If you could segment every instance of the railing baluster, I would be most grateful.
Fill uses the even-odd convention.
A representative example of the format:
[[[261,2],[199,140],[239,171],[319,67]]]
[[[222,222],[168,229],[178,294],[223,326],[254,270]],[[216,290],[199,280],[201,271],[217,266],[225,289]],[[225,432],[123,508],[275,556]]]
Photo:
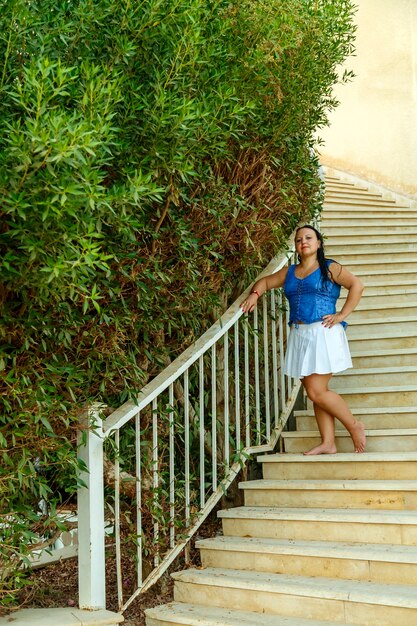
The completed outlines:
[[[174,464],[175,460],[175,441],[174,402],[174,387],[172,383],[169,387],[169,399],[168,399],[170,408],[169,415],[169,468],[170,480],[169,484],[170,516],[169,524],[170,532],[170,546],[173,547],[175,543],[175,528],[174,524],[175,512],[175,468]]]
[[[283,293],[279,292],[279,304],[280,312],[278,320],[279,332],[279,350],[280,372],[280,378],[281,400],[281,409],[283,413],[285,411],[286,401],[286,392],[284,370],[284,337],[282,305],[282,294]]]
[[[184,412],[185,444],[185,517],[186,527],[189,527],[190,523],[190,436],[189,427],[190,423],[189,418],[189,372],[187,369],[184,374]]]
[[[230,441],[229,426],[229,351],[228,332],[226,331],[224,335],[224,460],[226,468],[230,467],[229,466],[230,460],[229,439]]]
[[[154,511],[158,511],[158,501],[159,479],[158,465],[159,461],[158,448],[158,420],[157,399],[155,398],[152,403],[152,438],[153,442],[152,455],[153,492],[153,503]],[[153,529],[155,553],[154,560],[155,567],[159,565],[159,523],[156,517],[154,518]]]
[[[286,340],[287,338],[286,350],[288,349],[288,345],[289,329],[290,329],[289,324],[289,310],[287,306],[286,305],[286,301],[283,297],[282,300],[282,304],[285,308],[285,318]],[[291,377],[287,376],[286,378],[287,388],[287,392],[286,401],[291,395],[293,382]]]
[[[267,440],[269,441],[271,432],[270,403],[269,378],[269,345],[268,320],[267,299],[266,295],[263,299],[263,339],[264,361],[264,378],[265,392],[264,390],[265,398],[265,413],[266,435]]]
[[[120,453],[120,431],[118,430],[115,434],[115,450],[116,454],[115,463],[115,505],[114,509],[115,515],[115,540],[116,562],[116,575],[117,581],[118,603],[119,609],[123,603],[122,567],[121,569],[121,547],[120,524],[120,461],[119,457]]]
[[[240,366],[239,351],[239,319],[234,326],[234,350],[235,372],[235,415],[236,431],[235,435],[236,445],[236,451],[239,451],[241,447],[241,440],[240,417],[240,371],[239,364]]]
[[[200,507],[203,508],[205,504],[205,467],[204,462],[205,440],[204,408],[204,358],[202,354],[199,359],[199,415],[200,459]]]
[[[255,372],[255,408],[256,430],[256,442],[259,446],[261,440],[260,417],[260,385],[259,362],[259,338],[258,331],[259,333],[258,322],[258,310],[255,306],[254,313],[253,327],[254,333],[254,350]]]
[[[136,518],[137,546],[136,554],[137,562],[137,583],[139,588],[143,582],[143,575],[142,552],[143,547],[142,526],[142,494],[141,471],[141,452],[140,413],[137,413],[135,417],[135,443],[136,465]]]
[[[244,370],[245,392],[245,430],[246,446],[250,448],[250,396],[249,373],[249,335],[248,318],[246,318],[244,328]]]
[[[274,288],[271,292],[271,315],[272,319],[271,324],[272,353],[273,383],[274,412],[274,418],[275,428],[277,428],[279,423],[279,405],[278,382],[278,369],[277,346],[277,326],[276,317],[277,313],[276,304],[276,291]]]
[[[212,405],[212,478],[213,492],[215,492],[217,488],[217,379],[216,372],[217,368],[216,361],[216,344],[213,344],[211,351],[211,361]]]

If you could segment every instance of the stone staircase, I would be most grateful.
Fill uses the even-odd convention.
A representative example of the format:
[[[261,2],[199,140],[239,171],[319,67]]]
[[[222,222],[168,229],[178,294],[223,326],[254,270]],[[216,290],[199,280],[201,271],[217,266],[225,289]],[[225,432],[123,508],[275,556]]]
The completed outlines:
[[[296,431],[283,434],[284,454],[262,456],[263,479],[242,483],[246,506],[220,511],[224,536],[198,542],[204,568],[175,572],[175,602],[147,611],[147,626],[281,626],[307,626],[351,624],[359,626],[417,625],[417,217],[417,209],[401,198],[383,195],[365,185],[329,173],[326,183],[326,200],[321,227],[327,238],[327,256],[343,263],[364,281],[366,290],[359,306],[349,320],[348,336],[355,368],[333,378],[332,387],[345,397],[356,416],[365,422],[368,436],[367,453],[354,455],[350,438],[342,429],[337,434],[338,455],[304,457],[301,453],[319,441],[311,404],[296,413]]]

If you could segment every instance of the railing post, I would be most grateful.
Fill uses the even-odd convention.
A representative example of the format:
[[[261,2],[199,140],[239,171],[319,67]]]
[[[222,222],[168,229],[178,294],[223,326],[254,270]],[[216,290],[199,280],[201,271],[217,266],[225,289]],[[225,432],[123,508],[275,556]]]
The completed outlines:
[[[105,608],[105,548],[104,521],[103,439],[103,431],[102,420],[100,416],[100,405],[94,405],[81,417],[81,426],[78,437],[79,457],[86,467],[85,471],[80,471],[79,478],[86,486],[78,488],[78,531],[79,609],[100,609]]]

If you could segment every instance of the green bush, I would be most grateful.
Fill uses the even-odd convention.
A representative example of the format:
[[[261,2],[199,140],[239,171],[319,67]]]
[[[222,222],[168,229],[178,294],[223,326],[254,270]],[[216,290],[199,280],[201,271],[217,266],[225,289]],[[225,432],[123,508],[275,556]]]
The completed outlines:
[[[326,124],[327,114],[337,104],[332,95],[332,85],[351,76],[339,76],[339,66],[354,46],[353,5],[349,0],[165,0],[134,2],[127,0],[38,0],[1,0],[0,9],[2,71],[0,80],[1,306],[2,312],[0,369],[2,385],[0,499],[3,523],[15,518],[17,524],[3,533],[0,562],[5,564],[3,602],[12,601],[15,582],[10,574],[37,536],[54,530],[54,518],[37,512],[40,497],[52,506],[75,490],[77,416],[86,404],[95,400],[117,407],[207,328],[219,312],[281,247],[298,220],[319,210],[317,164],[309,151],[316,129]]]

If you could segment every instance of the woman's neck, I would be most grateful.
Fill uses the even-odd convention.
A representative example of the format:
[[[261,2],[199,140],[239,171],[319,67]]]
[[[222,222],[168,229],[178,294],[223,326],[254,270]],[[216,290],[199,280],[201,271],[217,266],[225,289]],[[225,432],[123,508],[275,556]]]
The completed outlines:
[[[312,269],[314,266],[319,264],[317,257],[318,256],[311,256],[313,257],[301,258],[299,264],[300,262],[301,267],[306,270]]]

